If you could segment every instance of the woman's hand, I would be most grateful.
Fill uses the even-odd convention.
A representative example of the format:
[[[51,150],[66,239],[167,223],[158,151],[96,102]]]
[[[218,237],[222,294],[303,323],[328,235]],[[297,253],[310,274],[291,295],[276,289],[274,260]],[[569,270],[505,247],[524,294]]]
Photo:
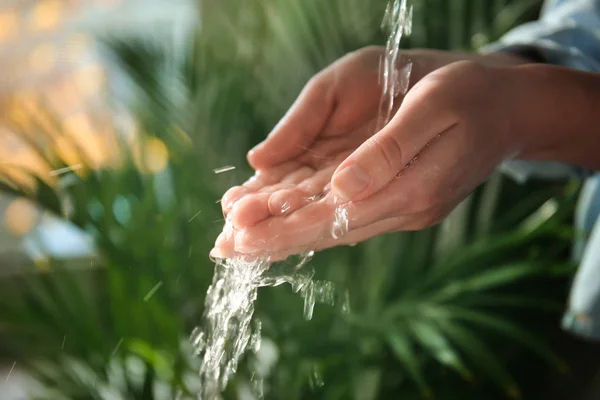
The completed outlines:
[[[242,186],[233,188],[226,193],[222,201],[224,212],[235,229],[233,235],[222,234],[217,240],[212,256],[227,257],[235,253],[254,254],[269,253],[279,258],[308,249],[318,249],[359,242],[385,232],[420,229],[438,223],[506,158],[520,150],[520,138],[511,135],[511,117],[515,105],[510,70],[496,65],[515,65],[521,61],[502,55],[486,57],[427,51],[406,53],[413,63],[412,87],[388,125],[375,133],[382,87],[378,84],[380,59],[383,49],[367,48],[343,58],[319,74],[308,84],[294,105],[268,138],[248,154],[249,162],[257,171],[255,177]],[[336,198],[347,204],[350,232],[338,240],[329,233],[337,204]],[[455,61],[479,57],[479,61]]]

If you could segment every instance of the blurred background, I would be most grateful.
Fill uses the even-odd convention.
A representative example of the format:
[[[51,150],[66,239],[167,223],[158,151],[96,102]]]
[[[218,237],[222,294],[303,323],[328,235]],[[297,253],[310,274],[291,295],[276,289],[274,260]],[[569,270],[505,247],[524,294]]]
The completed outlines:
[[[207,255],[223,223],[218,201],[225,190],[250,176],[244,153],[268,133],[312,75],[347,52],[369,45],[386,43],[381,27],[386,0],[0,0],[0,395],[0,399],[194,399],[198,391],[198,361],[188,343],[189,332],[201,322],[204,298],[214,267]],[[258,399],[252,384],[255,373],[264,380],[264,399],[487,399],[598,399],[599,347],[561,332],[559,326],[575,265],[571,264],[572,217],[580,182],[532,182],[517,184],[498,173],[474,193],[440,226],[420,232],[387,235],[356,246],[317,253],[311,264],[317,275],[350,292],[351,313],[342,315],[334,306],[318,305],[311,321],[303,319],[302,301],[288,286],[260,289],[255,315],[262,320],[263,343],[259,352],[249,354],[224,395],[225,399]],[[413,35],[403,46],[472,51],[496,39],[513,26],[538,17],[540,0],[414,0]],[[230,165],[236,169],[216,175],[214,169]]]

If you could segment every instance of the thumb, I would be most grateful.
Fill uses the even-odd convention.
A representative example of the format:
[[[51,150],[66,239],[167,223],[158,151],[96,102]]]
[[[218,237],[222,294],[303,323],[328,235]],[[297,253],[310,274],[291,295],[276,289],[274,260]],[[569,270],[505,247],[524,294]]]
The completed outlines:
[[[332,178],[332,190],[335,195],[347,201],[358,201],[368,197],[382,189],[396,177],[431,142],[440,134],[456,124],[456,119],[450,108],[442,107],[440,103],[435,100],[434,96],[413,96],[409,94],[406,98],[390,123],[356,149],[337,169]]]
[[[289,160],[305,152],[326,125],[334,107],[334,95],[332,86],[324,74],[319,74],[309,81],[287,113],[264,141],[248,152],[248,160],[251,166],[257,170],[267,168]]]
[[[366,141],[338,167],[332,178],[332,192],[338,197],[347,201],[356,201],[368,197],[382,188],[395,177],[404,166],[403,146],[396,136],[387,132],[381,132]]]

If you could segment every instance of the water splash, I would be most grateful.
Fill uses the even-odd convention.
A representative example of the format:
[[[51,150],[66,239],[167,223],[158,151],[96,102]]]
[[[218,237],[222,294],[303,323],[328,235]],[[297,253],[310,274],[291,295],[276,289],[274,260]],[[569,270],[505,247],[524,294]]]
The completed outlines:
[[[203,326],[194,329],[190,339],[196,353],[202,360],[200,372],[202,392],[198,395],[200,400],[220,400],[222,392],[237,369],[240,360],[247,351],[259,352],[261,341],[261,322],[255,319],[253,324],[254,305],[259,287],[276,286],[286,283],[290,284],[294,292],[299,293],[304,300],[304,315],[306,319],[311,320],[316,302],[334,305],[336,298],[336,289],[333,283],[314,280],[314,269],[304,267],[315,253],[310,251],[300,256],[300,262],[290,267],[271,268],[269,257],[260,259],[239,256],[231,259],[217,261],[213,281],[207,293]],[[255,378],[255,385],[261,386],[261,379]],[[339,306],[343,309],[347,306],[343,303]]]
[[[300,261],[296,267],[298,269],[309,263],[312,259],[315,253],[313,250],[310,250],[300,255],[301,258]]]
[[[348,208],[347,204],[339,204],[336,208],[334,212],[334,218],[331,227],[330,231],[331,235],[334,239],[338,240],[348,233],[349,229]]]
[[[202,389],[199,399],[208,400],[214,400],[221,399],[221,393],[225,388],[232,375],[236,372],[239,360],[250,343],[252,335],[251,321],[254,310],[254,302],[257,296],[257,282],[259,278],[268,267],[269,259],[253,260],[238,257],[217,263],[212,283],[208,290],[205,303],[204,327],[194,329],[191,339],[197,354],[201,355],[202,361],[200,372]]]

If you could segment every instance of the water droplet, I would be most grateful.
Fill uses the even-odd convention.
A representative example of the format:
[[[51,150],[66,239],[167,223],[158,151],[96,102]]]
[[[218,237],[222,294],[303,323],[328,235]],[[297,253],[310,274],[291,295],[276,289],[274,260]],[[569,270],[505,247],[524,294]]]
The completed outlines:
[[[305,202],[310,203],[312,203],[320,200],[324,198],[326,194],[325,191],[312,195],[305,198]]]
[[[324,281],[318,281],[313,283],[313,288],[315,301],[324,304],[331,305],[331,306],[335,304],[335,286],[332,282]]]
[[[397,87],[397,95],[401,94],[405,95],[408,91],[410,83],[410,78],[413,64],[412,61],[408,61],[401,69],[398,74],[398,81],[396,85]]]
[[[291,208],[291,206],[288,202],[284,202],[281,208],[281,215],[285,215]]]
[[[300,269],[311,261],[315,253],[313,250],[310,250],[306,252],[302,254],[301,254],[299,263],[297,264],[296,269]]]
[[[191,342],[197,354],[201,353],[203,351],[206,344],[205,339],[205,334],[203,330],[199,327],[195,327],[190,337]]]
[[[257,376],[253,376],[252,381],[253,390],[253,394],[255,395],[258,400],[264,399],[264,379],[261,379],[263,378]]]
[[[343,314],[347,314],[351,312],[350,305],[350,300],[349,291],[345,289],[344,294],[340,305],[340,309]]]
[[[254,353],[256,353],[260,350],[261,342],[261,336],[262,324],[260,320],[256,320],[255,323],[255,327],[254,332],[251,337],[250,340],[250,347]]]
[[[311,280],[304,289],[303,298],[304,296],[304,318],[307,320],[311,320],[313,315],[315,303],[315,295],[314,284]]]
[[[311,369],[311,373],[309,379],[309,383],[312,389],[314,389],[319,388],[324,386],[324,382],[322,376],[321,370],[319,366],[315,364]]]
[[[221,173],[230,171],[235,169],[236,167],[231,165],[227,165],[219,168],[216,168],[213,170],[215,174],[219,174]]]
[[[332,237],[337,240],[341,238],[348,233],[349,229],[348,210],[346,205],[339,205],[334,212],[334,220],[332,224],[330,232]]]

